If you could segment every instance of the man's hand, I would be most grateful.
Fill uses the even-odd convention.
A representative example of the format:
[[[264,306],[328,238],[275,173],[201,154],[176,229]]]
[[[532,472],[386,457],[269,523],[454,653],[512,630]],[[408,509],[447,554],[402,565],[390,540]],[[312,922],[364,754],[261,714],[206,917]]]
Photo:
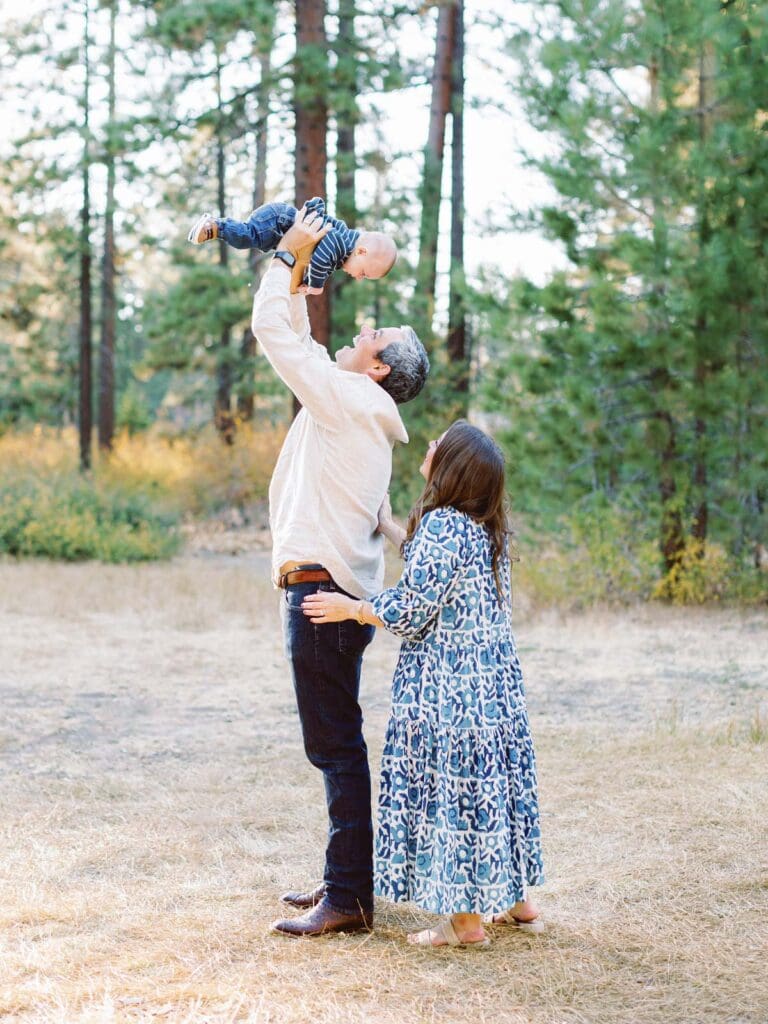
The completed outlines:
[[[305,204],[297,213],[294,223],[284,235],[277,249],[289,251],[294,254],[299,262],[308,262],[312,252],[317,244],[332,228],[331,222],[324,225],[322,216],[314,211],[307,211]]]

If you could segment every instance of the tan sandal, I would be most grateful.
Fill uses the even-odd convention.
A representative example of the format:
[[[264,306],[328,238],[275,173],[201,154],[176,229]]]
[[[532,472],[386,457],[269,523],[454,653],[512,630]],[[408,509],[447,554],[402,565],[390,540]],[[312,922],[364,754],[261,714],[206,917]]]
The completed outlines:
[[[488,948],[492,943],[487,936],[480,940],[462,941],[457,934],[450,918],[444,918],[436,928],[423,930],[418,932],[408,934],[407,939],[410,944],[435,948],[440,948],[444,946],[467,948]]]
[[[545,928],[544,924],[539,917],[527,920],[516,917],[511,908],[499,913],[484,915],[483,920],[484,924],[511,926],[523,931],[531,933],[541,933]]]

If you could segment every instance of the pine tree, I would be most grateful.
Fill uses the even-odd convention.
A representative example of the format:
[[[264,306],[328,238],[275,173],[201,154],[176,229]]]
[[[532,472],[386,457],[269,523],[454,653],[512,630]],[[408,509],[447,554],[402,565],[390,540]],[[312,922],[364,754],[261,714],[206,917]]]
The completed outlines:
[[[453,11],[450,112],[452,129],[451,142],[451,216],[448,332],[446,346],[453,386],[460,398],[460,412],[466,417],[469,404],[469,358],[467,342],[467,324],[465,294],[464,261],[464,145],[463,137],[464,101],[464,0],[455,0]]]
[[[328,101],[328,45],[324,22],[326,11],[325,0],[295,0],[296,50],[294,66],[295,164],[295,195],[298,206],[314,196],[326,196]],[[328,347],[330,343],[331,285],[324,288],[321,295],[311,297],[308,301],[314,340]]]
[[[91,279],[91,211],[90,188],[91,158],[90,105],[90,13],[89,0],[83,0],[83,57],[84,79],[82,99],[82,191],[79,294],[80,308],[79,373],[79,415],[78,419],[79,435],[80,466],[83,471],[88,470],[91,464],[92,404],[92,340]]]
[[[98,431],[99,448],[108,450],[112,447],[115,425],[115,370],[114,366],[116,326],[115,265],[115,202],[117,146],[116,127],[116,32],[118,9],[118,0],[109,0],[109,40],[107,54],[107,75],[108,107],[104,159],[107,171],[101,287],[101,323],[99,353],[99,408]]]
[[[431,100],[427,143],[425,147],[421,196],[421,214],[419,240],[419,256],[413,305],[416,330],[427,345],[432,337],[435,294],[440,205],[442,196],[442,179],[447,117],[450,111],[452,88],[452,60],[454,53],[454,32],[456,25],[454,14],[454,0],[448,0],[437,7],[435,50],[431,81]]]
[[[521,282],[513,291],[523,333],[513,340],[518,349],[506,368],[530,415],[508,438],[518,448],[519,484],[542,487],[554,503],[596,495],[640,501],[658,518],[658,539],[665,569],[674,566],[690,536],[699,544],[711,534],[713,508],[721,510],[716,535],[726,540],[765,529],[758,522],[745,526],[746,492],[733,495],[733,464],[765,465],[764,435],[753,419],[735,444],[734,415],[749,390],[749,403],[764,408],[764,382],[765,344],[760,330],[749,348],[748,371],[741,361],[743,331],[764,318],[765,288],[762,248],[767,164],[758,110],[765,108],[765,43],[757,4],[646,3],[628,18],[624,3],[589,0],[578,13],[563,5],[542,4],[535,15],[533,28],[516,34],[514,50],[522,69],[517,83],[532,122],[556,142],[556,153],[531,161],[543,171],[559,194],[559,204],[540,210],[537,222],[564,247],[572,267],[541,288]],[[505,370],[490,374],[502,386]]]
[[[231,216],[228,185],[243,167],[254,120],[258,122],[270,100],[264,92],[273,82],[254,75],[245,85],[232,85],[241,68],[252,74],[254,52],[268,52],[274,30],[274,8],[267,0],[242,0],[231,5],[212,1],[199,5],[180,5],[170,2],[154,4],[153,36],[172,54],[179,53],[185,58],[176,68],[166,91],[167,107],[158,112],[155,129],[159,138],[173,138],[176,151],[182,154],[181,174],[199,179],[181,189],[179,197],[186,204],[178,213],[187,220],[193,215],[189,205],[190,191],[208,197],[197,209],[214,208],[219,216]],[[213,399],[214,422],[224,442],[233,442],[236,425],[234,399],[252,365],[253,340],[244,334],[240,345],[234,346],[232,333],[237,324],[248,324],[247,264],[232,255],[224,242],[193,256],[186,245],[173,250],[182,271],[178,282],[165,291],[151,295],[145,314],[145,323],[152,342],[149,363],[156,369],[213,369],[216,378]],[[179,115],[191,98],[197,108]],[[207,99],[200,103],[200,85],[207,86]],[[211,250],[218,250],[217,266],[211,262]],[[187,326],[181,337],[178,328],[180,321]]]

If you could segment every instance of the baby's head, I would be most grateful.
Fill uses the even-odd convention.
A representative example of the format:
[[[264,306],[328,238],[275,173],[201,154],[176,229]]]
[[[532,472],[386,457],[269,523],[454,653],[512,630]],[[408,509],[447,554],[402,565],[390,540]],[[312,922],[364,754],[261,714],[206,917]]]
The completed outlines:
[[[382,278],[390,271],[397,258],[397,248],[391,237],[381,232],[371,231],[361,231],[353,252],[342,265],[341,269],[357,280]]]

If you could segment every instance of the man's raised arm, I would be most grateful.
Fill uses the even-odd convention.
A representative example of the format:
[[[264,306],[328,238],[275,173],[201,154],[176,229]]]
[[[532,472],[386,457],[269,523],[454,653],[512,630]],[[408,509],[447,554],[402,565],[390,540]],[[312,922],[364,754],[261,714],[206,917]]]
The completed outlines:
[[[310,339],[305,299],[290,295],[291,269],[279,259],[274,258],[254,298],[252,318],[252,330],[274,370],[312,415],[321,420],[327,418],[329,411],[328,395],[324,385],[331,382],[332,365],[326,350]],[[316,242],[326,234],[331,225],[322,226],[322,218],[302,208],[294,224],[283,237],[278,247],[279,252],[285,251],[299,259],[310,254]],[[297,308],[300,303],[302,308],[301,316]]]

